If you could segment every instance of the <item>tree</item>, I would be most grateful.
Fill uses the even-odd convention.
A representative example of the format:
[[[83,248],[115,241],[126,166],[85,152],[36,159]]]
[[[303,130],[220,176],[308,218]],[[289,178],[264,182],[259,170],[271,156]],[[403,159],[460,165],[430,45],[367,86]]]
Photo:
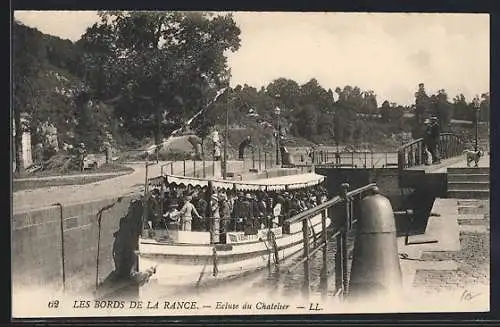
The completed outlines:
[[[290,110],[296,109],[297,104],[296,102],[299,96],[300,91],[300,87],[298,83],[290,79],[282,78],[278,78],[273,81],[266,86],[266,91],[267,95],[275,99],[279,99],[280,104]]]
[[[33,83],[41,69],[42,61],[45,56],[43,44],[40,36],[36,34],[34,30],[25,26],[18,22],[14,22],[13,27],[12,41],[13,45],[13,66],[12,70],[13,74],[13,107],[15,131],[15,137],[14,144],[16,164],[16,172],[22,174],[24,170],[22,147],[22,135],[25,127],[21,122],[21,117],[22,113],[28,113],[34,109],[35,105],[35,96]]]
[[[459,120],[472,120],[472,119],[468,105],[464,95],[463,94],[459,94],[453,98],[453,108],[452,113],[453,113],[452,117]]]
[[[430,112],[438,117],[442,132],[448,130],[450,121],[452,114],[452,105],[448,101],[447,94],[444,89],[440,89],[437,94],[431,96],[430,103]]]
[[[200,109],[200,98],[213,96],[216,90],[226,83],[230,75],[224,51],[237,51],[240,41],[239,36],[240,32],[231,15],[215,15],[198,12],[100,12],[100,21],[89,28],[82,38],[80,45],[85,50],[84,65],[88,73],[86,75],[96,93],[97,98],[106,101],[113,99],[118,117],[123,119],[128,128],[137,130],[140,135],[148,134],[153,126],[155,142],[159,143],[161,139],[161,125],[164,117],[176,122],[180,122]]]
[[[430,104],[430,99],[426,93],[424,83],[420,83],[418,86],[418,90],[415,94],[415,116],[414,127],[412,131],[412,135],[414,138],[418,138],[422,136],[423,130],[424,115],[428,112]]]

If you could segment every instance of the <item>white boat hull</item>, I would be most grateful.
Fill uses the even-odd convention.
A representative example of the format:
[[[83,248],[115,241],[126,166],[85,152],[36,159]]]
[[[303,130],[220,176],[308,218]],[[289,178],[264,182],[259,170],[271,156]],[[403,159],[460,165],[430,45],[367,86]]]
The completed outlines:
[[[158,294],[158,287],[193,287],[238,276],[242,274],[261,269],[274,262],[275,249],[267,239],[252,240],[216,246],[208,244],[173,244],[157,242],[149,239],[143,239],[139,240],[138,262],[140,271],[144,272],[155,266],[155,272],[146,284],[140,288],[141,296],[151,291]],[[303,246],[302,223],[298,222],[290,226],[290,234],[284,234],[280,237],[276,237],[276,242],[279,261],[284,260],[302,250]],[[310,242],[320,242],[322,229],[321,215],[317,215],[309,221],[308,226],[313,227],[309,234]],[[326,218],[326,226],[330,226],[330,219]]]

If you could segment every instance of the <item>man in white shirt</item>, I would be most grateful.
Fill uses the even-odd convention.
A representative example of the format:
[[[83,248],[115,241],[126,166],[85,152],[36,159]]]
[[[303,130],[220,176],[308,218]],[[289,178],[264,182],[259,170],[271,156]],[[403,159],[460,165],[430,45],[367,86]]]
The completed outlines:
[[[180,211],[181,223],[181,230],[186,231],[191,231],[192,220],[193,218],[193,213],[197,218],[201,219],[201,217],[194,206],[191,202],[191,196],[187,196],[186,198],[185,196],[185,202],[183,206]]]

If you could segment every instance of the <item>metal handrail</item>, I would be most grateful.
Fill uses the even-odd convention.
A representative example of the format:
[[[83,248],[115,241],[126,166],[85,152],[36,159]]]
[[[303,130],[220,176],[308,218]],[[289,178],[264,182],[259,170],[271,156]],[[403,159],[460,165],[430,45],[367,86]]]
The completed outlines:
[[[307,219],[320,213],[328,208],[341,203],[345,201],[345,198],[350,198],[354,196],[358,195],[367,191],[374,191],[377,187],[375,183],[370,184],[366,185],[357,189],[347,192],[345,197],[337,196],[313,208],[303,211],[292,217],[286,220],[290,223],[293,223]]]
[[[398,167],[400,170],[425,164],[425,146],[423,138],[419,138],[398,148]],[[462,152],[464,148],[464,144],[458,135],[451,133],[440,133],[439,140],[438,150],[441,158],[444,159],[459,156]]]
[[[304,251],[301,259],[288,269],[289,274],[301,265],[304,265],[304,280],[303,289],[307,294],[310,290],[310,263],[311,257],[321,250],[323,251],[323,267],[321,271],[320,281],[323,281],[322,295],[327,295],[327,287],[325,283],[328,277],[327,260],[327,245],[329,240],[335,238],[336,242],[335,267],[335,293],[340,295],[343,300],[347,292],[349,279],[348,272],[348,244],[347,234],[352,230],[353,226],[357,221],[356,205],[355,200],[361,200],[363,197],[363,193],[370,191],[374,193],[379,193],[378,187],[373,183],[364,186],[348,192],[349,185],[345,183],[341,185],[341,194],[313,208],[304,211],[286,220],[285,223],[295,223],[301,221],[302,223],[303,243]],[[310,241],[308,220],[321,213],[322,225],[322,236],[320,244],[310,251]],[[333,235],[327,236],[326,222],[327,216],[327,209],[340,204],[343,210],[333,231]]]

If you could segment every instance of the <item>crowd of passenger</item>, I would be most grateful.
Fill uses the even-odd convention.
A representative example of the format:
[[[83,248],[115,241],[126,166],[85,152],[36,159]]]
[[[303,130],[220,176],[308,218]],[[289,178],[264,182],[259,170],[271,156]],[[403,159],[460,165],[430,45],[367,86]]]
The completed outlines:
[[[231,189],[216,188],[212,191],[210,203],[207,192],[209,188],[198,186],[169,184],[164,187],[164,195],[162,199],[160,187],[152,189],[148,201],[148,223],[152,229],[176,229],[186,231],[215,231],[219,234],[236,231],[255,231],[259,229],[281,227],[286,219],[328,200],[328,194],[323,184],[295,190],[287,190],[265,191],[260,190],[243,192]]]

